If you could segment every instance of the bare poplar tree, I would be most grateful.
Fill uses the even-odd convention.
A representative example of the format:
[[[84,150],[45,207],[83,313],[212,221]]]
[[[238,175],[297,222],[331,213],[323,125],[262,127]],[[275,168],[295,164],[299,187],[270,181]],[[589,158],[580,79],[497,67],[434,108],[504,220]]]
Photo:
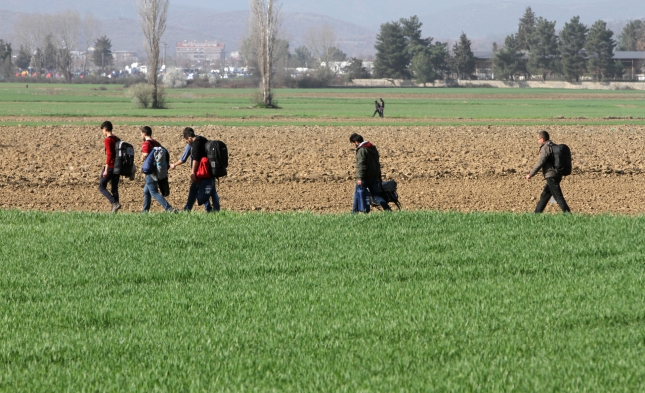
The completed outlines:
[[[95,40],[99,37],[102,32],[102,26],[99,20],[96,19],[92,13],[86,13],[81,23],[81,32],[82,42],[84,46],[85,53],[85,57],[83,67],[83,71],[85,72],[87,68],[87,64],[88,54],[89,49],[93,44]]]
[[[37,68],[39,72],[42,67],[42,56],[34,56],[38,52],[44,50],[45,40],[47,33],[44,20],[45,20],[44,16],[40,14],[21,14],[18,18],[15,25],[15,35],[18,39],[18,40],[32,56],[31,66]],[[41,63],[37,65],[35,59],[41,59]]]
[[[147,74],[148,83],[152,85],[153,89],[152,98],[152,108],[160,108],[158,97],[158,77],[157,72],[160,62],[160,46],[161,38],[166,28],[167,15],[169,0],[137,0],[137,4],[141,25],[145,39],[144,45],[149,62],[149,66]]]
[[[72,53],[76,48],[77,43],[79,39],[81,28],[81,20],[78,12],[68,10],[60,13],[55,14],[48,18],[49,31],[54,38],[55,45],[58,50],[58,66],[65,76],[66,80],[71,80],[71,73],[70,71],[72,59]]]
[[[251,12],[249,24],[251,40],[258,56],[258,69],[261,78],[261,82],[260,86],[262,98],[262,104],[266,107],[272,107],[272,96],[271,91],[272,73],[272,69],[277,36],[280,25],[280,7],[277,3],[277,0],[250,0],[250,4]]]
[[[325,63],[325,67],[329,68],[329,64],[333,53],[330,49],[336,45],[336,36],[332,26],[325,24],[317,28],[316,27],[309,29],[305,37],[305,41],[306,45],[320,63]]]

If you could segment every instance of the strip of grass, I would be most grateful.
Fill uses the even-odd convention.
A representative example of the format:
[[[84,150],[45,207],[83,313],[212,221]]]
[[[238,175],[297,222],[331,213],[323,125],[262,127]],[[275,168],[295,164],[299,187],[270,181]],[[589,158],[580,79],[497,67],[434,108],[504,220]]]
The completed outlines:
[[[645,217],[478,214],[410,212],[364,216],[296,214],[133,214],[49,213],[0,211],[1,266],[0,391],[218,391],[402,391],[642,391],[645,387]]]
[[[560,117],[567,119],[580,118],[598,119],[606,117],[635,118],[642,124],[645,107],[644,93],[639,91],[569,91],[542,89],[385,89],[276,89],[274,93],[282,109],[266,110],[254,108],[252,103],[253,89],[168,89],[168,110],[135,109],[121,86],[95,87],[84,85],[31,85],[28,89],[21,85],[0,83],[0,116],[40,117],[45,123],[49,117],[64,117],[83,125],[85,116],[108,118],[128,117],[135,118],[157,117],[164,118],[170,122],[188,118],[212,118],[211,123],[223,124],[234,119],[251,118],[262,125],[271,125],[282,119],[323,124],[320,119],[335,121],[362,118],[364,125],[374,125],[372,100],[378,97],[386,97],[386,119],[416,121],[422,124],[440,119],[468,119],[492,122],[514,119],[521,123],[545,118],[549,124],[560,123]],[[566,94],[568,99],[558,99],[560,94]],[[449,124],[460,124],[450,120]]]

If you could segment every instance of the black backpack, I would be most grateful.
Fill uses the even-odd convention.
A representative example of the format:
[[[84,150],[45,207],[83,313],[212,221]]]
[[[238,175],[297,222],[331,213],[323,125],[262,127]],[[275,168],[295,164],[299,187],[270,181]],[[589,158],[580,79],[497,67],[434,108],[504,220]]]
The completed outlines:
[[[553,166],[556,173],[562,176],[567,176],[571,174],[572,170],[572,163],[571,152],[568,146],[564,144],[557,145],[553,143],[552,147],[553,159]]]
[[[227,176],[228,158],[228,152],[226,144],[224,142],[217,140],[207,141],[206,146],[206,154],[211,166],[211,174],[216,178]]]
[[[134,166],[134,149],[132,145],[124,141],[118,140],[115,147],[116,153],[114,168],[114,174],[127,176],[131,174],[133,170]]]

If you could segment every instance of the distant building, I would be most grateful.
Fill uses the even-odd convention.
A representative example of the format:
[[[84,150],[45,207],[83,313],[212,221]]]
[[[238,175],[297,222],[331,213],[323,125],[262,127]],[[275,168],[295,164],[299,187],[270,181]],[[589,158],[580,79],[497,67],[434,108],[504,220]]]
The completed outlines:
[[[203,62],[210,61],[217,61],[225,59],[225,44],[217,41],[183,41],[176,44],[176,53],[177,57],[193,61],[199,61]]]

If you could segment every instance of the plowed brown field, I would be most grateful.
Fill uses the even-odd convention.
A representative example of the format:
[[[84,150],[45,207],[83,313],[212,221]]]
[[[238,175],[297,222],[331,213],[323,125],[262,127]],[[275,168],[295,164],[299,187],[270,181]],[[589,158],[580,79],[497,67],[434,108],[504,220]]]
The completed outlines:
[[[277,126],[273,127],[233,127],[212,126],[195,129],[205,137],[222,139],[228,144],[230,155],[229,177],[223,179],[218,187],[223,209],[239,211],[247,210],[341,212],[350,210],[353,190],[354,151],[348,141],[350,133],[357,132],[378,146],[385,177],[397,180],[404,210],[420,209],[474,211],[532,211],[544,184],[541,174],[528,182],[523,177],[537,160],[538,148],[535,136],[540,127],[489,126],[363,127]],[[109,211],[109,205],[97,189],[99,173],[104,162],[102,136],[98,127],[60,126],[24,127],[0,127],[0,208],[8,209]],[[645,211],[645,126],[551,126],[546,128],[555,142],[568,144],[573,151],[574,173],[563,181],[562,187],[573,212],[598,213],[603,212],[636,214]],[[120,188],[123,211],[140,211],[142,203],[143,174],[138,174],[135,181],[122,180]],[[175,208],[182,208],[186,200],[189,178],[188,168],[185,164],[170,173],[171,194],[168,199]],[[167,147],[174,162],[183,151],[182,128],[156,127],[153,136]],[[116,124],[115,134],[139,147],[140,134],[136,126],[120,127]],[[546,211],[558,212],[557,205],[550,205]],[[160,206],[153,201],[153,211],[161,211]]]

